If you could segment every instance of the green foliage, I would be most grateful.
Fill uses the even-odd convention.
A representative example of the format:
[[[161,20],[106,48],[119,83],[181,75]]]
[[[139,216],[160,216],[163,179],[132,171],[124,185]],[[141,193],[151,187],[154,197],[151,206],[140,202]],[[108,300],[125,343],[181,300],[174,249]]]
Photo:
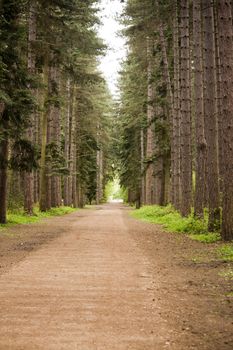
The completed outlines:
[[[201,242],[210,243],[218,241],[220,237],[218,233],[208,233],[208,224],[206,219],[202,220],[194,218],[191,214],[189,217],[183,217],[170,205],[165,207],[157,206],[144,206],[138,210],[132,211],[132,216],[138,219],[158,224],[162,224],[164,228],[170,232],[185,233],[191,234],[190,238],[197,240]]]
[[[224,261],[233,261],[233,244],[227,244],[217,249],[217,253],[219,258]]]
[[[141,131],[144,127],[146,118],[146,75],[145,71],[142,67],[138,58],[130,54],[125,63],[124,63],[119,85],[121,90],[121,103],[118,108],[118,117],[115,122],[116,124],[115,131],[118,135],[115,136],[116,143],[115,147],[119,161],[119,166],[118,164],[120,180],[122,186],[131,190],[135,193],[139,191],[141,175],[141,156],[140,152],[141,136]],[[121,136],[119,139],[119,131]]]
[[[127,190],[124,188],[120,186],[120,183],[118,178],[116,178],[112,181],[108,181],[108,182],[105,187],[105,191],[104,192],[106,200],[115,199],[122,199],[125,203],[127,200]]]
[[[104,159],[103,168],[103,184],[107,182],[111,172],[110,168],[111,158],[106,157],[108,156],[111,145],[112,130],[111,130],[110,126],[112,115],[112,100],[105,82],[97,79],[96,81],[83,81],[81,86],[82,88],[78,96],[77,102],[78,116],[77,141],[78,158],[77,163],[77,171],[78,181],[84,191],[89,203],[96,198],[97,176],[97,171],[100,171],[97,167],[97,151],[101,150]],[[93,71],[97,72],[95,66]]]
[[[0,229],[10,227],[14,225],[23,224],[30,224],[39,222],[41,219],[56,216],[60,216],[71,213],[76,211],[78,210],[70,207],[67,207],[63,206],[65,207],[53,208],[45,212],[40,212],[38,208],[35,208],[34,212],[35,214],[31,216],[26,215],[23,211],[24,210],[20,211],[9,212],[8,215],[8,223],[6,224],[0,224]]]
[[[204,234],[191,234],[189,237],[194,240],[199,241],[203,243],[213,243],[221,240],[221,237],[219,233],[208,233]]]
[[[21,139],[22,140],[18,140],[13,144],[11,158],[9,162],[10,168],[14,170],[27,171],[31,171],[34,169],[38,168],[38,162],[39,156],[38,149],[31,142],[27,140]]]
[[[125,26],[123,32],[127,39],[128,47],[128,56],[124,63],[119,83],[121,94],[121,101],[119,105],[118,117],[118,128],[121,136],[118,140],[118,145],[119,171],[121,184],[129,189],[130,197],[138,199],[140,195],[141,181],[149,164],[152,163],[154,168],[161,159],[167,160],[170,156],[170,146],[167,90],[164,78],[164,65],[162,58],[160,39],[158,29],[161,23],[159,16],[159,11],[165,22],[165,34],[168,53],[169,61],[169,69],[172,63],[172,49],[171,32],[169,26],[171,22],[166,10],[171,8],[172,1],[168,0],[161,2],[150,1],[126,0],[125,12],[122,21]],[[150,85],[153,86],[153,100],[148,99],[148,54],[150,54],[153,62],[150,72]],[[153,134],[153,154],[148,157],[147,152],[147,131],[150,126]],[[148,123],[147,115],[148,106],[153,107],[153,115]]]

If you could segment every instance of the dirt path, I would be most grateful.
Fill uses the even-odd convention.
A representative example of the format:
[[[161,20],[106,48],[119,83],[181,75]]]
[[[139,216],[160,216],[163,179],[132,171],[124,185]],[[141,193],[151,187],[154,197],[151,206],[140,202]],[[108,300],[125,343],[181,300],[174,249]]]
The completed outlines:
[[[27,249],[17,259],[17,248],[9,269],[4,253],[2,258],[5,265],[4,272],[0,278],[0,349],[5,350],[61,349],[68,350],[151,350],[174,349],[179,350],[194,349],[223,350],[232,348],[231,337],[232,323],[230,302],[219,290],[222,286],[217,285],[213,293],[212,288],[201,287],[200,280],[204,276],[195,268],[186,264],[187,259],[179,254],[181,247],[187,253],[185,242],[178,242],[174,236],[162,233],[157,227],[139,222],[129,218],[127,208],[114,206],[103,206],[94,211],[88,210],[57,219],[51,219],[44,224],[29,226],[35,234],[34,240],[43,243],[38,250],[28,253]],[[34,249],[37,245],[23,242],[22,247]],[[207,285],[212,282],[211,275],[207,277]],[[45,231],[46,240],[39,230]]]

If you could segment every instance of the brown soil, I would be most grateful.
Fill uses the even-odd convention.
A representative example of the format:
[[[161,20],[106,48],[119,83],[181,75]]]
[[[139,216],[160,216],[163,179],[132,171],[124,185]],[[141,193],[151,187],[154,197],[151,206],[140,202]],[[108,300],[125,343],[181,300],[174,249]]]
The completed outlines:
[[[213,247],[189,240],[185,236],[166,233],[158,226],[137,221],[129,217],[128,208],[115,205],[105,205],[93,210],[84,210],[62,217],[45,220],[42,224],[16,226],[4,234],[0,233],[0,350],[27,350],[41,349],[50,350],[160,350],[165,349],[184,350],[188,349],[207,350],[229,350],[233,348],[232,329],[232,298],[227,296],[231,290],[230,282],[219,276],[219,272],[225,271],[229,265],[213,260]]]

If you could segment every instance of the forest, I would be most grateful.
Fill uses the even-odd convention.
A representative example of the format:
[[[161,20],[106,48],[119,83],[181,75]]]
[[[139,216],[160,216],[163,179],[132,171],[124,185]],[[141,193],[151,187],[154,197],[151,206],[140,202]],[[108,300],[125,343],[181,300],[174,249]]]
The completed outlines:
[[[233,0],[0,0],[0,350],[97,350],[233,350],[232,322],[233,298],[233,34]]]
[[[96,29],[100,24],[97,0],[27,0],[1,1],[0,8],[0,180],[0,223],[4,224],[7,220],[7,211],[23,209],[27,216],[33,215],[35,205],[43,212],[59,206],[83,207],[86,203],[103,203],[106,184],[117,176],[124,190],[128,192],[127,201],[137,205],[156,205],[165,206],[170,203],[183,217],[192,216],[200,220],[208,216],[208,230],[212,232],[219,231],[223,240],[233,240],[233,120],[232,116],[233,104],[233,69],[232,2],[217,0],[168,0],[124,1],[124,12],[119,20],[124,28],[120,34],[125,37],[127,45],[127,56],[122,64],[119,80],[119,94],[113,98],[99,68],[99,63],[107,48]]]
[[[107,173],[108,162],[106,162],[111,124],[110,110],[111,100],[107,86],[98,69],[98,61],[106,48],[102,40],[98,37],[95,28],[99,23],[95,1],[35,1],[23,1],[1,1],[0,55],[1,83],[0,162],[0,222],[5,224],[7,209],[24,208],[25,213],[32,216],[34,205],[39,204],[40,211],[45,211],[53,207],[65,206],[82,207],[85,201],[91,202],[95,197],[97,204],[103,196],[103,174]]]

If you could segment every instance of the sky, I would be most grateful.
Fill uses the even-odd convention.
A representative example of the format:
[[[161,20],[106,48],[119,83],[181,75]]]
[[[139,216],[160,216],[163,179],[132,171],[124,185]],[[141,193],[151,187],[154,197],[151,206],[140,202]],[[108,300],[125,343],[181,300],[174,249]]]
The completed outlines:
[[[118,17],[121,15],[123,8],[123,4],[118,0],[101,0],[101,12],[100,14],[103,25],[100,27],[99,32],[100,37],[102,37],[109,48],[105,57],[104,56],[101,60],[100,68],[104,76],[107,81],[110,91],[114,97],[117,93],[117,82],[118,72],[120,69],[120,65],[122,60],[126,55],[125,42],[123,38],[119,37],[118,33],[122,27],[117,21],[116,17]]]

